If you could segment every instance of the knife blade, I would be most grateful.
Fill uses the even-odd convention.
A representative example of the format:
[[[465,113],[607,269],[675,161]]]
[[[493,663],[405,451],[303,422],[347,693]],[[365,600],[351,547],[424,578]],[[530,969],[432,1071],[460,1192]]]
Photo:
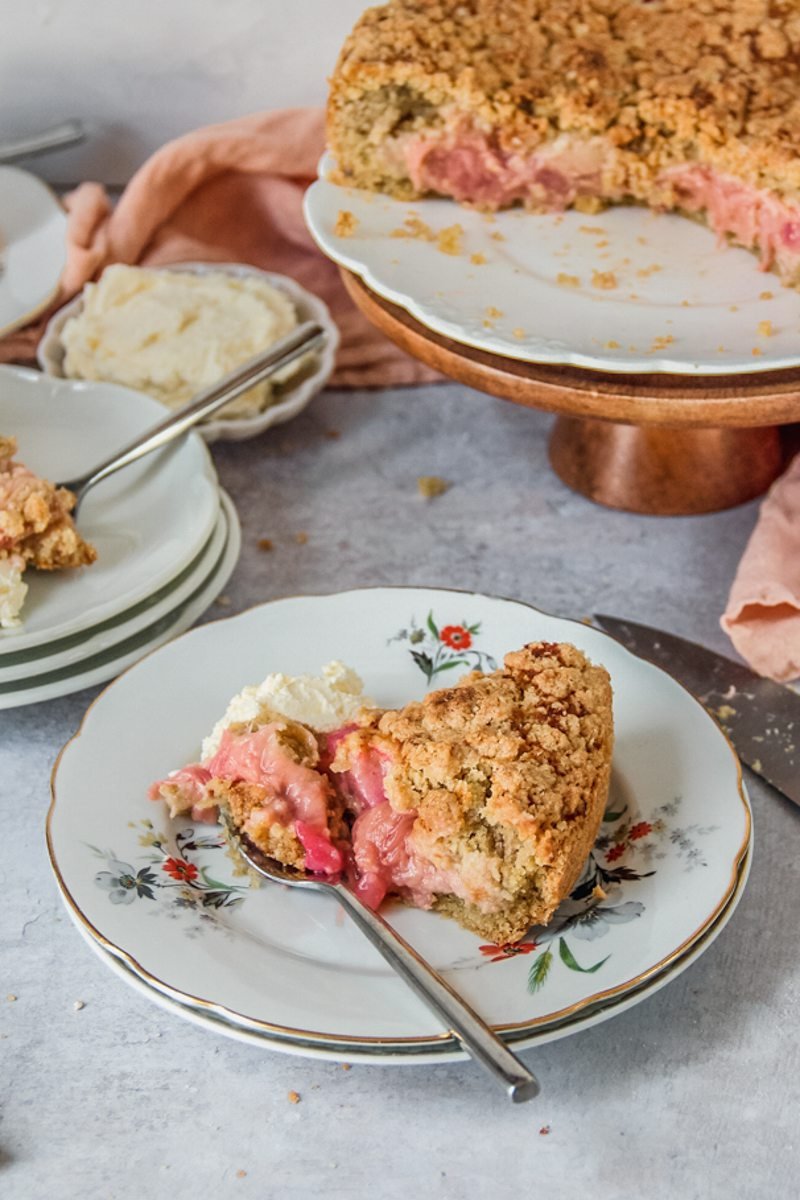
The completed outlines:
[[[743,665],[682,637],[630,621],[603,614],[594,614],[594,622],[639,656],[662,668],[692,692],[724,728],[742,761],[790,800],[800,806],[800,695],[791,689],[759,675]]]

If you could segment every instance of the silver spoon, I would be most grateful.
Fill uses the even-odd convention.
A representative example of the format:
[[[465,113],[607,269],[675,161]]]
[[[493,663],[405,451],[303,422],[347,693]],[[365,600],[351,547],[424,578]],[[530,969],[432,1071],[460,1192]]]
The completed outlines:
[[[0,145],[0,163],[11,162],[20,158],[37,155],[79,143],[85,140],[86,135],[85,128],[79,119],[70,119],[36,134],[25,135],[3,141]]]
[[[469,1053],[502,1083],[512,1101],[519,1103],[532,1099],[540,1092],[540,1085],[535,1077],[486,1023],[449,985],[378,913],[367,907],[347,884],[339,879],[328,880],[281,864],[265,855],[248,839],[234,828],[228,815],[223,812],[221,816],[231,843],[250,867],[267,880],[292,886],[306,887],[333,893],[361,931],[389,964],[458,1038]]]
[[[108,459],[82,476],[59,484],[73,493],[76,498],[74,509],[75,515],[88,491],[103,479],[173,441],[198,423],[253,386],[279,371],[299,357],[317,348],[325,341],[324,329],[315,322],[305,322],[271,347],[261,352],[230,372],[215,384],[199,393],[180,409],[158,424],[143,433]]]

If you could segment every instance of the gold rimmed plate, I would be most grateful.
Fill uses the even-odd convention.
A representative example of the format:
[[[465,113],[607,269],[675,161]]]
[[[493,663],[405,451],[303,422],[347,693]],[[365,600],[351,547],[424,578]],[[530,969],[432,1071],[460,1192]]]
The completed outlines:
[[[276,887],[251,888],[234,871],[216,827],[171,820],[146,796],[150,782],[191,758],[232,695],[271,671],[312,672],[335,656],[358,669],[377,704],[399,705],[475,666],[490,669],[507,651],[533,639],[572,641],[612,673],[617,734],[610,804],[583,877],[550,926],[532,931],[517,947],[489,946],[439,915],[396,907],[389,914],[403,934],[507,1037],[520,1045],[577,1031],[639,1001],[693,961],[732,914],[744,885],[751,835],[750,813],[737,760],[720,728],[679,684],[595,629],[508,600],[440,589],[382,588],[276,601],[184,635],[137,664],[100,695],[54,769],[48,839],[53,867],[69,910],[87,937],[183,1015],[250,1034],[280,1049],[373,1061],[444,1061],[460,1055],[457,1046],[325,897]],[[113,798],[102,785],[110,771],[118,782]]]

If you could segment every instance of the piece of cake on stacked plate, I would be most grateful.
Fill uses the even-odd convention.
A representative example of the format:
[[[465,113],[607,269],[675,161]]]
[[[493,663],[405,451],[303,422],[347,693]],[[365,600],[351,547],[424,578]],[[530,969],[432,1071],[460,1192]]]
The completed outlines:
[[[97,558],[95,548],[84,540],[76,528],[72,515],[76,499],[72,493],[39,477],[21,462],[15,460],[17,445],[15,438],[0,436],[0,628],[17,625],[28,589],[22,575],[28,567],[49,571],[91,564]]]

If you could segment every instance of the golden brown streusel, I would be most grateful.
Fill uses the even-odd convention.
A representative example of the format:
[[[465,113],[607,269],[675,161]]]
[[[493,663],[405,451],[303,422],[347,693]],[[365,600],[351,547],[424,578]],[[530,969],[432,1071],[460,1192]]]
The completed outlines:
[[[534,923],[546,923],[574,884],[595,839],[607,798],[613,736],[610,681],[604,668],[592,665],[576,647],[562,643],[533,643],[505,656],[504,667],[490,674],[471,673],[449,688],[436,691],[398,711],[361,713],[361,729],[345,738],[337,749],[333,771],[347,770],[352,756],[371,745],[387,755],[389,765],[383,787],[394,811],[416,813],[409,840],[416,852],[444,871],[453,871],[465,881],[464,895],[438,894],[433,906],[499,945],[514,942]]]
[[[55,570],[91,564],[97,557],[95,548],[84,540],[76,528],[71,514],[75,505],[75,496],[70,492],[32,474],[14,459],[18,444],[14,438],[0,436],[0,547],[8,547],[8,552],[20,555],[26,564],[41,570]],[[8,485],[9,499],[2,501],[3,487]]]
[[[328,138],[344,170],[352,169],[349,152],[358,132],[352,125],[352,106],[375,99],[373,118],[363,130],[374,142],[400,126],[408,130],[429,127],[440,109],[456,101],[497,132],[501,145],[511,150],[531,149],[567,131],[606,137],[621,153],[619,166],[634,195],[656,172],[674,163],[698,159],[784,193],[800,191],[800,13],[794,3],[760,0],[664,0],[654,5],[628,0],[395,0],[365,11],[343,46],[332,80],[328,117]]]

